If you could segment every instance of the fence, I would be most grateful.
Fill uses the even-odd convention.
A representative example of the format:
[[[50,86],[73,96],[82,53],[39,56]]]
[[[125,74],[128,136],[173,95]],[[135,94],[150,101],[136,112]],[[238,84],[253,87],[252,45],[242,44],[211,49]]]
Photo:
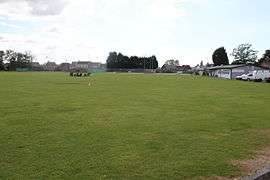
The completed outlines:
[[[107,69],[107,72],[124,72],[139,73],[154,73],[157,71],[154,69],[121,69],[115,68],[114,68]]]

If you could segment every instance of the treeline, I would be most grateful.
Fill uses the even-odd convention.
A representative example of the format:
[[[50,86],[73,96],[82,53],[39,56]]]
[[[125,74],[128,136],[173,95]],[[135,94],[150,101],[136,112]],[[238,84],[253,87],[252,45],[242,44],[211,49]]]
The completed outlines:
[[[154,56],[148,57],[144,57],[130,56],[132,57],[125,56],[120,53],[115,52],[111,52],[109,55],[109,57],[107,59],[107,68],[110,69],[157,69],[158,67],[158,62],[156,57]]]
[[[19,52],[16,52],[12,50],[8,50],[4,51],[0,51],[0,70],[15,71],[19,68],[31,68],[31,64],[33,59],[31,52],[27,52],[23,53]]]
[[[258,60],[258,63],[262,65],[262,64],[266,63],[270,64],[270,50],[266,50],[262,57]]]
[[[262,66],[264,64],[270,64],[270,50],[266,50],[262,57],[259,60],[258,57],[258,51],[253,49],[252,45],[250,44],[240,44],[238,47],[234,48],[232,53],[229,55],[233,56],[234,59],[232,63],[231,62],[232,65],[247,64],[253,64],[258,66]],[[213,62],[215,66],[225,65],[229,65],[230,64],[229,60],[228,55],[225,48],[223,47],[222,47],[215,50],[212,56]]]

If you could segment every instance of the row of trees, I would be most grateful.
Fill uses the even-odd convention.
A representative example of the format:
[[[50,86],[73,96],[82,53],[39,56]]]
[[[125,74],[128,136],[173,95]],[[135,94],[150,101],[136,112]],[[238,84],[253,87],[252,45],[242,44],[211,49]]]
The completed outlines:
[[[0,70],[5,70],[14,71],[18,68],[31,68],[31,64],[33,60],[33,56],[32,56],[31,52],[19,53],[21,52],[16,52],[12,50],[8,50],[4,51],[0,51]],[[5,68],[4,62],[7,62],[7,66]]]
[[[190,65],[183,65],[181,66],[179,62],[179,60],[175,60],[171,59],[172,60],[167,60],[163,66],[162,67],[162,68],[157,70],[158,72],[169,73],[185,72],[185,73],[190,71],[191,69]]]
[[[251,44],[242,44],[235,48],[234,48],[232,53],[230,54],[234,57],[234,61],[231,63],[235,65],[240,64],[254,64],[259,65],[266,60],[268,60],[270,63],[270,50],[266,50],[266,51],[262,58],[257,61],[258,56],[257,55],[258,53],[259,52],[253,49]],[[224,47],[220,47],[222,48],[219,48],[214,52],[212,57],[214,65],[217,66],[224,65],[228,65],[230,64],[226,50]]]
[[[270,64],[270,50],[266,50],[262,57],[263,58],[260,58],[258,62],[259,62],[259,64],[267,63]]]
[[[115,52],[111,52],[109,55],[109,57],[107,59],[107,68],[110,69],[154,69],[158,68],[158,62],[156,57],[154,56],[148,57],[144,57],[130,56],[132,57],[125,56],[120,53]]]
[[[0,51],[0,71],[5,69],[4,66],[4,51]]]

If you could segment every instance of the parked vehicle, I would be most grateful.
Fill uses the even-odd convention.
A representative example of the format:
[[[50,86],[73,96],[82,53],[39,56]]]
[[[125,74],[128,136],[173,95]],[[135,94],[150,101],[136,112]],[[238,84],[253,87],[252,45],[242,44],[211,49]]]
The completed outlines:
[[[243,74],[243,75],[238,76],[237,75],[236,80],[242,80],[244,79],[242,78],[247,79],[247,74]]]
[[[254,74],[246,74],[242,75],[242,80],[246,81],[250,81],[250,80],[253,75]]]
[[[265,79],[264,80],[269,83],[270,83],[270,72],[269,70],[267,74],[266,72]]]
[[[256,72],[258,71],[254,71],[250,74],[249,75],[247,79],[248,81],[261,82],[262,82],[262,78],[261,73]]]
[[[241,78],[242,80],[249,81],[259,82],[266,81],[267,78],[270,78],[270,71],[268,70],[256,70],[246,75],[243,75],[238,77],[239,79]]]
[[[270,73],[269,70],[255,70],[257,71],[253,71],[252,76],[251,76],[247,79],[253,81],[257,82],[261,82],[266,80],[265,79],[270,77]]]

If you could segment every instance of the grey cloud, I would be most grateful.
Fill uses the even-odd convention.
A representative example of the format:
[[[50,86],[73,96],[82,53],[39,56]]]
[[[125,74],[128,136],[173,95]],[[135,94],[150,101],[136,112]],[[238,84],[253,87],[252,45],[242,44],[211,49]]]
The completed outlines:
[[[56,46],[47,46],[46,49],[49,50],[54,50],[58,47]]]
[[[38,44],[38,42],[33,40],[27,40],[24,42],[28,43],[33,44]]]
[[[1,36],[0,37],[0,42],[4,43],[9,42],[11,42],[5,38]]]
[[[30,8],[30,14],[38,16],[46,16],[62,14],[60,13],[63,11],[67,4],[67,1],[65,0],[0,0],[0,4],[2,3],[21,2],[26,2]]]
[[[4,43],[6,41],[5,38],[0,36],[0,42]]]
[[[34,15],[40,16],[55,15],[61,14],[61,13],[64,9],[67,4],[67,2],[63,0],[26,0],[30,6],[31,8],[31,9],[30,13]]]
[[[56,34],[60,33],[59,29],[55,27],[51,28],[48,30],[48,32],[53,33],[58,33]]]

